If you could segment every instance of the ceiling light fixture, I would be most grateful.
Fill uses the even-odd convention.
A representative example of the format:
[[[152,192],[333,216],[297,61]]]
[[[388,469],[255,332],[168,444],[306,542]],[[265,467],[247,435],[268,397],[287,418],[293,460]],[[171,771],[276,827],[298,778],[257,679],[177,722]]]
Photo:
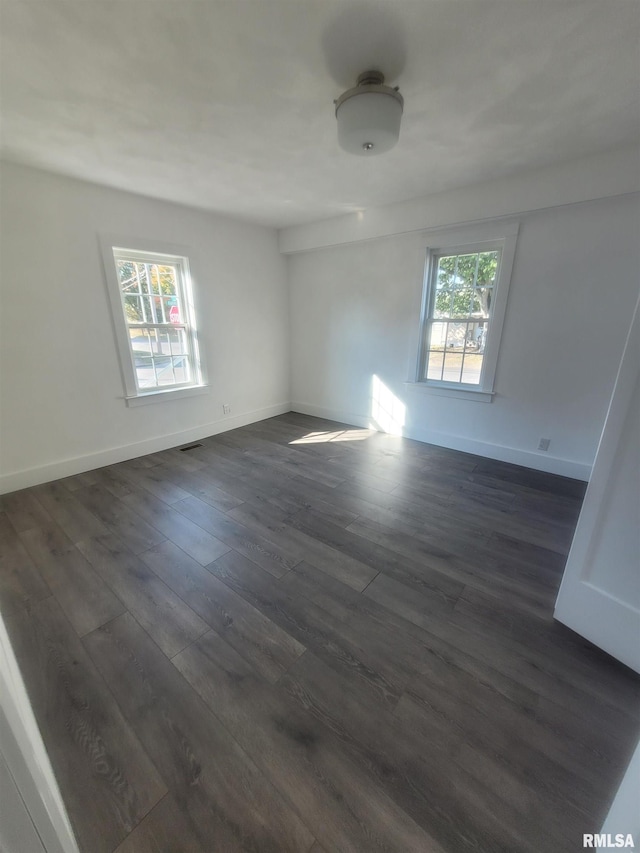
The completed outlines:
[[[338,140],[341,147],[349,153],[367,156],[387,152],[398,142],[404,99],[397,89],[384,85],[384,76],[381,72],[372,70],[359,75],[356,86],[344,92],[334,103],[338,129]]]

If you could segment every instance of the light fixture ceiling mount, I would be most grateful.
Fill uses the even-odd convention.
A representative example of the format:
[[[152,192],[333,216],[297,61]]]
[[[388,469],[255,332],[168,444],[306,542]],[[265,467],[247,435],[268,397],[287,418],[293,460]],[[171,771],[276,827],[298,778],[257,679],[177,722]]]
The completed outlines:
[[[341,147],[349,153],[367,156],[387,152],[398,142],[404,99],[397,89],[384,85],[384,74],[375,70],[370,70],[359,75],[356,86],[344,92],[334,103],[338,129],[338,140]]]

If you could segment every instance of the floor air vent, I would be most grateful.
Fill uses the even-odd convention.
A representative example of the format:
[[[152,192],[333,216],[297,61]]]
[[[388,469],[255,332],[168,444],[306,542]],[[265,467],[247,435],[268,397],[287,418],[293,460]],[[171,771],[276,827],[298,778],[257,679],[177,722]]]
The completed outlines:
[[[183,452],[192,450],[204,446],[200,443],[196,443],[183,447],[179,448],[180,452]]]

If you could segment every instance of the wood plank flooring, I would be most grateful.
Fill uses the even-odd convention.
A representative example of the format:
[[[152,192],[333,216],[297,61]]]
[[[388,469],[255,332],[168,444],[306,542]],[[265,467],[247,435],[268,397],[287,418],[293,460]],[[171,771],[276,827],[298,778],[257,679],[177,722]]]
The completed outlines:
[[[552,619],[553,605],[584,493],[584,483],[294,413],[199,441],[192,449],[174,449],[0,497],[0,604],[82,853],[544,853],[582,850],[582,833],[599,831],[640,732],[640,678]]]

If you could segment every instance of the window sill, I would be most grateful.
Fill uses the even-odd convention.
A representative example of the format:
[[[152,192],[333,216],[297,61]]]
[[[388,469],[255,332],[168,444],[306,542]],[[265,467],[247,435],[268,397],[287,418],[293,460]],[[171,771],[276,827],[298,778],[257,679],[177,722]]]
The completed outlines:
[[[427,384],[426,382],[406,382],[404,386],[417,389],[430,395],[450,397],[476,402],[492,403],[496,392],[484,391],[480,389],[476,390],[471,388],[457,388],[452,386]]]
[[[137,395],[129,397],[125,397],[125,402],[128,407],[134,407],[152,404],[164,401],[174,400],[209,393],[209,385],[194,386],[172,389],[168,389],[160,391],[155,390],[147,393],[141,393]]]

